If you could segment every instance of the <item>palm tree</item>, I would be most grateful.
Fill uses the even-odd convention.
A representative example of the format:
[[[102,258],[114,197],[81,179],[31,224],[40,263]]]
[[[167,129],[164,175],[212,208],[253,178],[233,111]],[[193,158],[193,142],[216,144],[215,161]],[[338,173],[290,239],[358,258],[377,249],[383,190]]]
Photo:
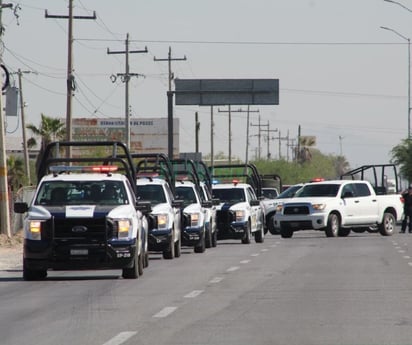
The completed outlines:
[[[27,178],[26,176],[24,163],[23,160],[14,156],[11,156],[7,158],[7,175],[8,185],[14,190],[16,190],[22,185],[26,182]]]
[[[333,158],[335,168],[337,176],[340,176],[350,170],[350,165],[349,163],[344,156],[338,156]]]
[[[391,163],[398,165],[400,172],[400,176],[409,181],[412,181],[412,140],[408,139],[403,139],[400,144],[396,145],[391,151],[391,157],[392,155]]]
[[[40,150],[36,160],[36,171],[40,167],[38,166],[44,153],[46,147],[50,142],[63,139],[65,138],[66,130],[63,123],[57,118],[52,118],[47,116],[42,113],[41,116],[41,122],[39,127],[37,127],[32,124],[27,125],[26,128],[30,130],[36,137],[41,137],[41,141]],[[28,140],[28,145],[31,147],[37,144],[36,139],[33,137]]]

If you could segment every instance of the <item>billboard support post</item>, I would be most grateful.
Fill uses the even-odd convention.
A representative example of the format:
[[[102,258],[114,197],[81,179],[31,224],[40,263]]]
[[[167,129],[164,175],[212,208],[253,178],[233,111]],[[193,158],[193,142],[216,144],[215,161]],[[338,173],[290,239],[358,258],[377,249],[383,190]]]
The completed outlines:
[[[173,159],[173,94],[172,90],[167,92],[168,104],[168,155],[170,159]]]

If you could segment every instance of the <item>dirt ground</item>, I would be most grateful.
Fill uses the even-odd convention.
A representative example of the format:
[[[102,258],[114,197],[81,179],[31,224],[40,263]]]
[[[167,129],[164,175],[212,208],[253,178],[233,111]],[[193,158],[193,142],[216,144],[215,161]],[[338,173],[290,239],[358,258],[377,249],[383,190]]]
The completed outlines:
[[[19,231],[11,237],[6,237],[8,236],[4,234],[0,234],[0,247],[1,249],[8,248],[17,248],[22,246],[23,240],[23,235],[22,231]]]

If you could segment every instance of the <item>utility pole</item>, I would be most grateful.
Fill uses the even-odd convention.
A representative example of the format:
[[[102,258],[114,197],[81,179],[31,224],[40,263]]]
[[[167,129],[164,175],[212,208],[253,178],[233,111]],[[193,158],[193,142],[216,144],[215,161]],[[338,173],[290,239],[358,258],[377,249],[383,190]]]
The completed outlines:
[[[3,98],[1,93],[0,95],[0,227],[0,233],[6,234],[9,238],[12,236],[10,225],[9,200],[9,195],[7,173],[7,162],[5,144],[4,112],[3,107]],[[13,8],[13,4],[3,4],[2,0],[0,0],[0,46],[4,47],[3,46],[2,38],[4,31],[2,20],[2,12],[3,8]],[[0,64],[3,64],[3,58],[2,54],[4,49],[0,49]]]
[[[269,123],[265,125],[261,124],[261,118],[259,114],[258,123],[259,124],[250,124],[250,126],[257,126],[258,128],[258,160],[262,159],[261,158],[261,127],[269,127]]]
[[[247,113],[247,126],[246,151],[246,163],[248,159],[249,134],[249,117],[250,113],[259,113],[259,110],[250,110],[250,106],[248,106],[247,110],[242,109],[240,108],[236,110],[232,110],[229,105],[229,109],[228,111],[218,110],[220,112],[228,112],[229,114],[229,162],[231,162],[231,140],[232,136],[231,129],[231,114],[234,113]]]
[[[269,146],[270,141],[275,139],[277,138],[271,137],[270,138],[270,133],[277,132],[278,132],[278,129],[272,130],[270,130],[269,123],[269,121],[268,120],[267,127],[269,127],[265,130],[266,129],[262,129],[263,132],[267,132],[267,137],[266,135],[267,143],[267,159],[269,160],[271,156],[270,151],[270,144]]]
[[[186,55],[182,58],[172,58],[171,46],[169,46],[168,58],[158,59],[154,56],[154,61],[168,61],[168,90],[167,94],[168,104],[168,131],[169,135],[168,142],[168,154],[170,158],[173,158],[173,132],[174,134],[173,125],[173,101],[172,80],[174,79],[174,75],[171,68],[171,61],[182,61],[186,60]],[[197,120],[196,123],[197,125]]]
[[[166,58],[158,58],[154,57],[154,61],[167,61],[168,63],[168,89],[170,93],[172,90],[172,80],[174,79],[174,75],[171,69],[171,61],[183,61],[187,60],[186,56],[185,56],[182,58],[172,58],[172,55],[171,48],[169,45],[168,57]]]
[[[126,127],[125,134],[126,144],[129,149],[131,149],[130,134],[130,122],[129,99],[129,82],[131,77],[133,76],[137,77],[142,75],[135,73],[130,73],[129,68],[129,54],[134,53],[147,53],[148,51],[146,46],[144,50],[139,50],[129,51],[129,33],[127,33],[125,43],[125,47],[126,47],[125,51],[111,51],[107,47],[107,54],[125,54],[126,61],[125,64],[125,73],[118,73],[117,76],[120,76],[125,84],[125,122]]]
[[[200,123],[198,119],[198,112],[195,112],[195,152],[198,153],[199,151],[199,139]]]
[[[67,82],[66,117],[66,140],[71,142],[72,138],[72,101],[73,93],[75,90],[75,78],[73,72],[73,52],[72,48],[73,44],[73,19],[89,19],[96,20],[96,12],[94,11],[92,16],[73,16],[73,0],[69,0],[69,12],[68,16],[64,15],[49,15],[47,10],[45,10],[45,18],[64,19],[68,19],[68,48],[67,71]],[[71,147],[68,145],[66,153],[67,157],[71,158]]]
[[[232,133],[231,126],[231,115],[232,111],[231,110],[231,106],[229,105],[227,111],[218,109],[218,112],[222,112],[223,113],[227,112],[228,114],[228,140],[229,144],[228,151],[228,159],[230,165],[231,163],[231,155],[232,157],[231,150]]]
[[[25,117],[24,108],[25,108],[23,96],[22,78],[22,74],[25,73],[33,73],[30,71],[21,71],[21,69],[18,69],[17,75],[18,74],[20,97],[19,96],[20,104],[21,116],[22,126],[23,146],[24,158],[25,168],[28,179],[29,186],[31,184],[30,169],[29,158],[27,142],[26,133]]]

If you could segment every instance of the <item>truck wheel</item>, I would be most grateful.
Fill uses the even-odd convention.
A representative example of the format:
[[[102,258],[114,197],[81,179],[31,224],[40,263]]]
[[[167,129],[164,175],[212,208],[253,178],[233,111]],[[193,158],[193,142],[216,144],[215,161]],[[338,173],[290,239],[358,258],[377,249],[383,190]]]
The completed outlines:
[[[255,232],[255,242],[258,243],[263,243],[264,241],[264,232],[263,228]]]
[[[175,256],[175,249],[173,236],[171,236],[170,239],[169,243],[168,248],[163,251],[163,258],[169,260],[174,258]]]
[[[174,255],[176,258],[181,256],[181,242],[180,235],[178,241],[176,241],[174,245],[175,249],[174,251]]]
[[[204,232],[201,240],[196,246],[195,244],[194,251],[196,253],[204,253],[205,251],[206,246],[205,239],[205,232]]]
[[[129,268],[123,268],[122,273],[122,277],[125,279],[137,279],[139,276],[140,271],[143,271],[143,264],[140,255],[137,254],[137,250],[134,257],[133,267]]]
[[[24,259],[23,262],[23,279],[26,281],[41,280],[46,278],[47,276],[47,270],[34,270],[27,268],[26,259]]]
[[[268,228],[269,232],[273,235],[275,235],[279,234],[279,231],[276,227],[275,229],[274,219],[274,215],[273,215],[271,216],[270,217],[268,223]]]
[[[250,244],[251,242],[251,228],[250,221],[248,221],[247,227],[245,231],[245,233],[241,241],[243,245],[244,244]]]
[[[384,213],[383,219],[381,224],[379,224],[379,231],[382,236],[390,236],[394,233],[396,221],[394,216],[390,213]]]
[[[336,237],[338,236],[338,232],[340,227],[340,223],[338,215],[334,213],[332,213],[328,216],[328,220],[327,225],[325,229],[325,233],[327,237]]]
[[[212,238],[211,229],[212,223],[210,220],[209,226],[210,227],[206,228],[205,235],[206,236],[205,243],[206,248],[211,248],[212,246]]]
[[[212,235],[212,247],[216,247],[217,245],[217,230],[216,228]]]
[[[338,236],[341,237],[346,237],[350,234],[351,230],[351,228],[340,228],[338,231]]]
[[[290,227],[283,225],[281,225],[280,230],[280,234],[282,238],[291,238],[293,235],[293,231]]]

